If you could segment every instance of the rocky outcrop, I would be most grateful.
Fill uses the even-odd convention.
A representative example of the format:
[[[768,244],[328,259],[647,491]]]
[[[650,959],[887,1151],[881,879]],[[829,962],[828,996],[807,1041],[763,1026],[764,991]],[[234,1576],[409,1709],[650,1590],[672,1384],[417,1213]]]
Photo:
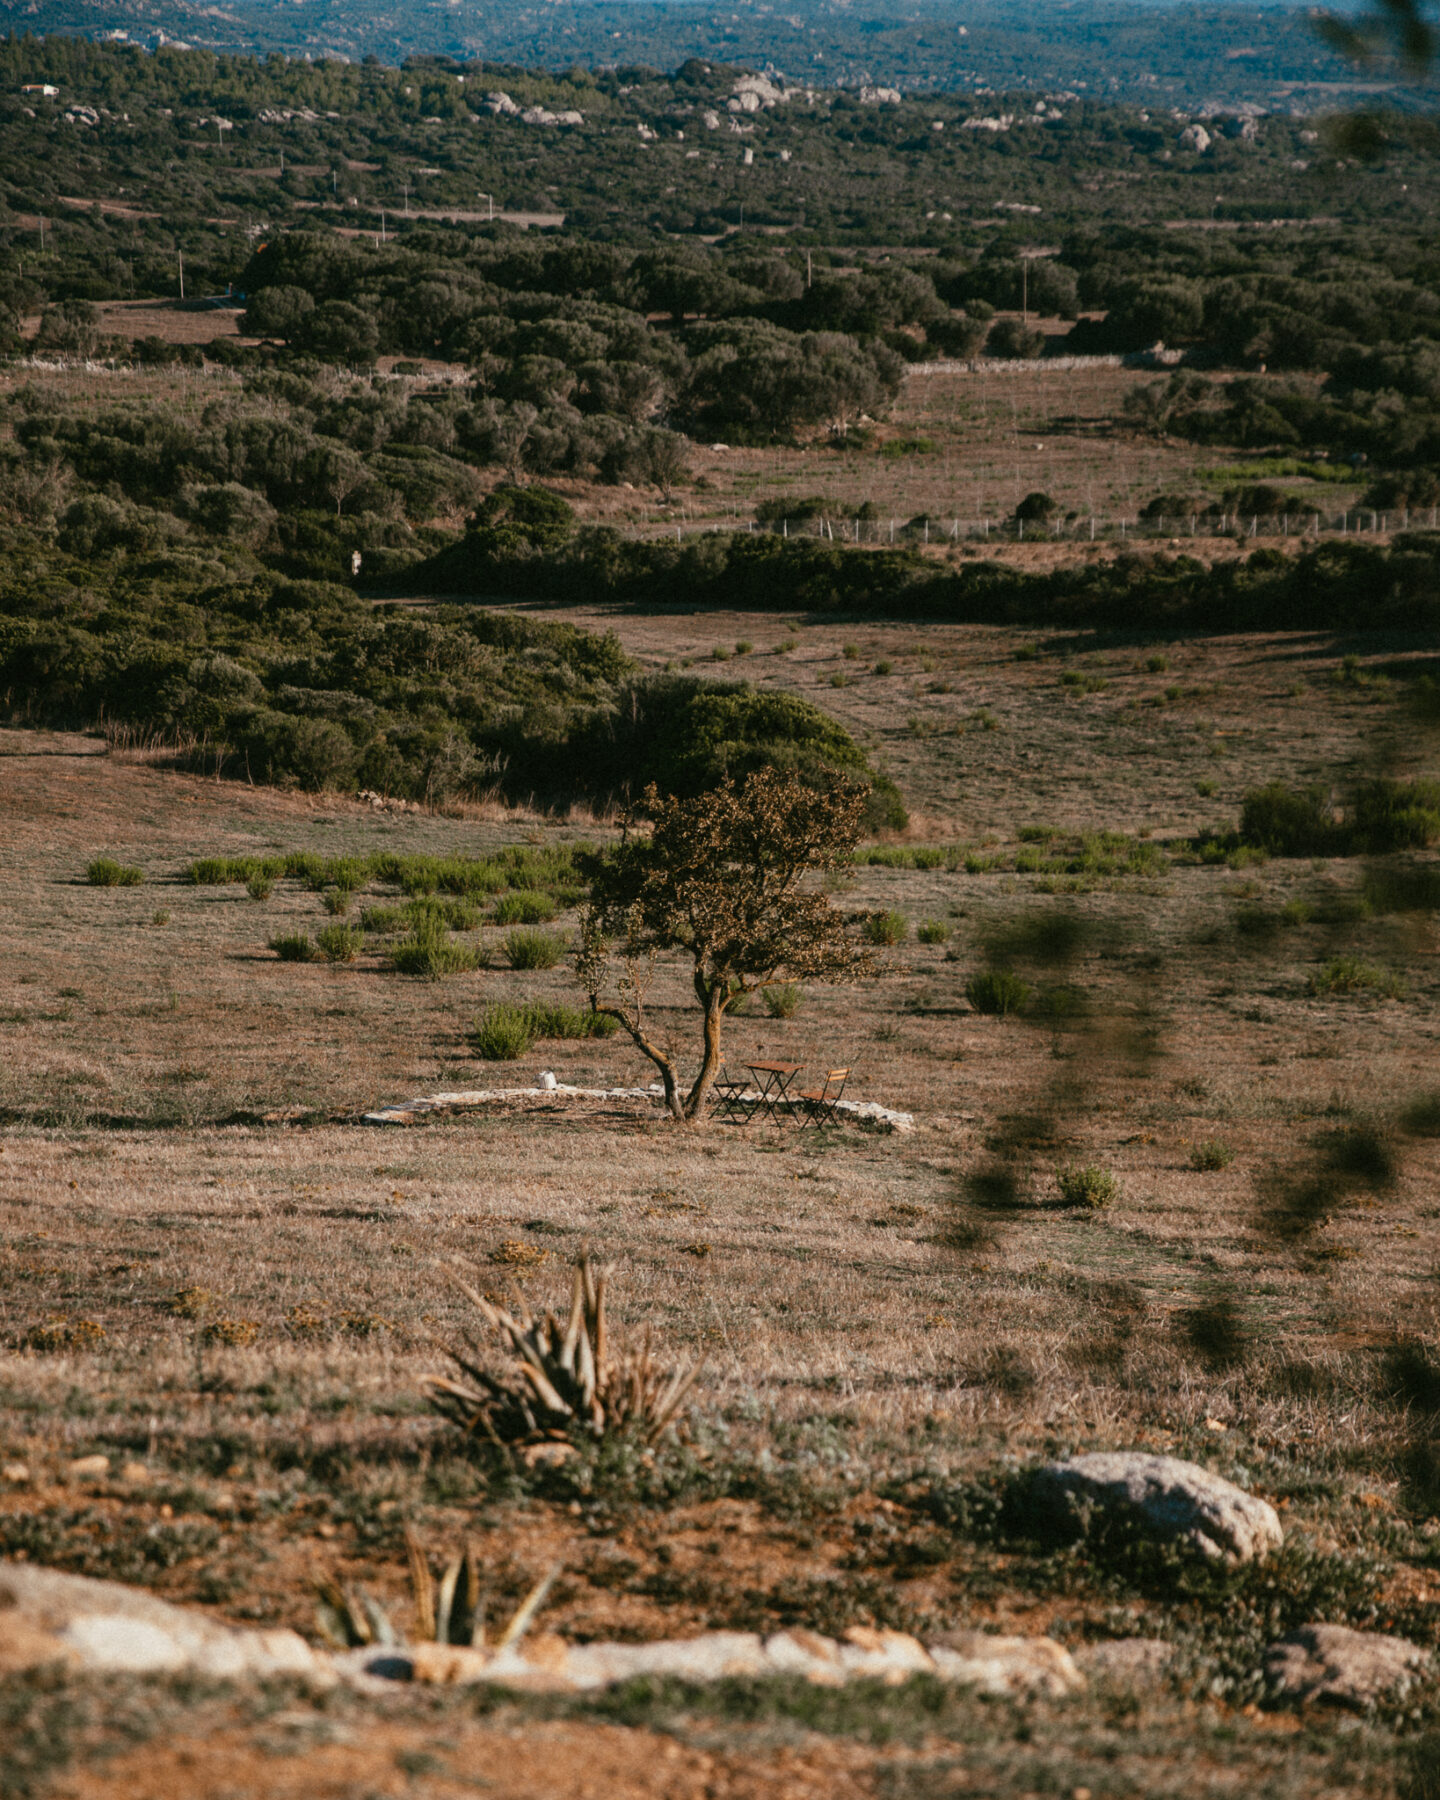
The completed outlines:
[[[1260,1558],[1283,1545],[1283,1533],[1277,1513],[1269,1504],[1198,1465],[1173,1458],[1138,1452],[1092,1453],[1043,1467],[1035,1475],[1031,1495],[1036,1507],[1054,1522],[1082,1527],[1095,1510],[1129,1514],[1157,1537],[1184,1542],[1206,1557],[1242,1563]]]
[[[1358,1631],[1338,1625],[1315,1622],[1270,1646],[1266,1653],[1265,1674],[1272,1697],[1282,1702],[1338,1706],[1363,1711],[1383,1699],[1403,1700],[1428,1661],[1427,1652],[1406,1639],[1377,1633]]]
[[[189,1673],[220,1679],[297,1675],[329,1686],[336,1679],[328,1658],[313,1651],[299,1636],[288,1630],[252,1631],[232,1628],[125,1586],[22,1564],[0,1563],[0,1671],[57,1663],[77,1669],[138,1674]]]
[[[429,1645],[352,1652],[336,1660],[343,1674],[362,1682],[404,1680],[444,1684],[487,1683],[529,1689],[592,1690],[646,1675],[699,1683],[734,1677],[798,1676],[817,1686],[841,1686],[854,1679],[874,1679],[895,1686],[920,1673],[996,1695],[1060,1697],[1083,1690],[1086,1681],[1064,1648],[1051,1640],[968,1632],[928,1649],[910,1635],[890,1630],[854,1627],[838,1641],[798,1627],[766,1638],[747,1632],[714,1632],[689,1639],[641,1644],[595,1644],[571,1647],[558,1638],[540,1638],[517,1649],[491,1652]]]

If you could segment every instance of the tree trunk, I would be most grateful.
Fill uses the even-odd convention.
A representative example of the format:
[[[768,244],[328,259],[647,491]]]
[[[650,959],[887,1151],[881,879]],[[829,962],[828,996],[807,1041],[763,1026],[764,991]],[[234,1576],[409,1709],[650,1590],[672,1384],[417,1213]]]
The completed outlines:
[[[693,1122],[703,1118],[709,1091],[721,1061],[721,1026],[729,987],[728,980],[711,985],[696,972],[695,988],[704,1010],[703,1035],[704,1051],[702,1064],[684,1104],[684,1117]]]
[[[626,1031],[636,1046],[659,1070],[664,1090],[666,1107],[674,1119],[683,1121],[689,1117],[686,1103],[680,1099],[678,1079],[673,1063],[665,1052],[650,1042],[642,1028],[615,1007],[595,1004],[592,998],[592,1010],[599,1015],[614,1018]]]

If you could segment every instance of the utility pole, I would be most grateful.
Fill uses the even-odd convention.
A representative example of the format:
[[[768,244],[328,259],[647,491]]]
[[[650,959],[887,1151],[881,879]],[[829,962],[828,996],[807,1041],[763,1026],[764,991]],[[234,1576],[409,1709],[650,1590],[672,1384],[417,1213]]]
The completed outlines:
[[[806,249],[806,283],[807,291],[813,285],[812,256],[810,249]]]
[[[379,241],[382,245],[385,241],[385,212],[383,207],[380,208],[380,236]]]
[[[408,200],[409,184],[407,177],[402,183],[402,187],[404,199],[404,212],[406,217],[409,217],[408,208]]]
[[[183,251],[177,251],[179,276],[179,298],[183,302],[185,298],[184,273],[183,262]]]
[[[1022,255],[1022,324],[1028,325],[1028,259]]]
[[[488,205],[488,217],[487,222],[493,222],[494,216],[494,203],[492,194],[488,194],[483,191],[477,191],[478,197],[487,201]]]
[[[283,146],[280,151],[280,175],[283,180],[285,172],[285,154]]]
[[[332,166],[332,197],[338,197],[338,171]]]

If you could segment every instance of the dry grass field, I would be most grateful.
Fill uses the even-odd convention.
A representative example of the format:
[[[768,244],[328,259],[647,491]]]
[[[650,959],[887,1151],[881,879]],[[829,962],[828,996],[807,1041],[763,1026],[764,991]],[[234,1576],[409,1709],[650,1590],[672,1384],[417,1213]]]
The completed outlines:
[[[903,787],[915,820],[888,865],[856,866],[836,899],[904,914],[908,932],[873,983],[808,993],[791,1019],[754,1011],[728,1025],[730,1059],[853,1066],[852,1094],[915,1114],[913,1133],[669,1124],[641,1101],[495,1103],[399,1129],[359,1124],[364,1109],[439,1089],[641,1082],[649,1067],[619,1039],[539,1044],[517,1064],[479,1062],[468,1031],[487,1004],[577,998],[568,973],[509,970],[494,925],[473,932],[487,966],[434,983],[394,974],[369,950],[350,966],[280,963],[267,940],[327,923],[319,896],[283,879],[266,900],[181,878],[192,857],[289,851],[462,853],[603,837],[605,823],[475,808],[448,817],[218,783],[60,735],[0,732],[0,1461],[0,1553],[142,1583],[233,1618],[312,1628],[316,1571],[357,1579],[405,1617],[405,1526],[435,1549],[475,1540],[499,1611],[563,1557],[546,1623],[573,1638],[671,1636],[706,1627],[894,1625],[936,1638],[974,1624],[1085,1641],[1151,1634],[1178,1646],[1173,1678],[1149,1693],[1014,1706],[935,1691],[634,1691],[608,1701],[355,1698],[298,1714],[284,1697],[26,1694],[33,1790],[80,1795],[828,1795],[1434,1795],[1417,1734],[1436,1704],[1348,1729],[1257,1706],[1259,1650],[1280,1630],[1319,1616],[1440,1643],[1438,941],[1434,913],[1388,911],[1357,860],[1200,860],[1196,833],[1233,826],[1250,787],[1421,767],[1405,698],[1433,645],[1266,637],[1165,641],[689,614],[592,616],[648,665],[727,656],[715,672],[798,689],[834,711]],[[488,1292],[559,1301],[583,1245],[615,1261],[618,1323],[672,1357],[704,1357],[690,1445],[654,1463],[605,1460],[518,1474],[461,1451],[427,1411],[418,1383],[471,1321],[442,1267],[463,1260]],[[1003,1525],[1005,1480],[1041,1456],[1109,1446],[1156,1448],[1203,1463],[1274,1501],[1290,1540],[1265,1573],[1203,1578],[1129,1553],[1041,1545]],[[984,1016],[965,997],[976,972],[1009,964],[1033,993],[1024,1016]],[[1100,1208],[1066,1204],[1055,1175],[1070,1164],[1111,1172],[1119,1192]],[[679,966],[665,973],[663,1027],[683,1047],[699,1036]],[[100,854],[144,870],[142,885],[100,889],[84,873]],[[102,1451],[110,1477],[71,1478],[71,1461]]]

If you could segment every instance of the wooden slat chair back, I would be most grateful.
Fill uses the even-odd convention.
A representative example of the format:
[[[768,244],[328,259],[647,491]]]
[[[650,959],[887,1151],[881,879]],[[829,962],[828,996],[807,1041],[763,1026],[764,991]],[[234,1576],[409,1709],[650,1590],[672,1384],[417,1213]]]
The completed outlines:
[[[836,1109],[842,1097],[851,1071],[848,1067],[828,1070],[819,1089],[801,1092],[797,1097],[801,1104],[800,1124],[812,1124],[818,1126],[834,1122]]]

